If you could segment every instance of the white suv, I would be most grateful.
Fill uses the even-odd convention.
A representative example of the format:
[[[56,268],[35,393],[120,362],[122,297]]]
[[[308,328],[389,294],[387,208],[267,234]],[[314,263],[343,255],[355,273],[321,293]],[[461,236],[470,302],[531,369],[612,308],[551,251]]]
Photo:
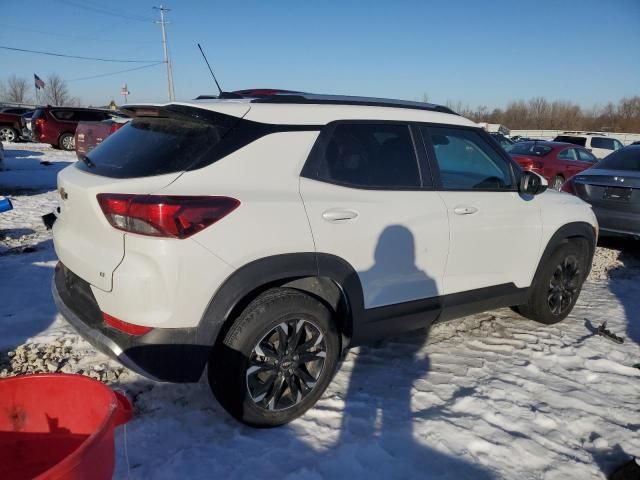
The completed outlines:
[[[390,100],[298,94],[239,100],[227,99],[126,107],[134,119],[80,161],[59,173],[60,212],[53,229],[58,263],[52,289],[61,313],[86,339],[130,368],[155,380],[192,383],[206,376],[218,401],[234,416],[249,425],[272,426],[287,423],[311,407],[324,392],[345,349],[375,339],[484,310],[512,306],[524,316],[545,323],[559,322],[571,311],[590,267],[597,236],[597,222],[589,206],[574,196],[546,190],[546,183],[534,173],[521,171],[492,138],[476,124],[441,106]]]
[[[563,142],[578,145],[589,149],[597,158],[602,159],[614,151],[623,148],[623,144],[617,139],[602,133],[567,132],[566,132],[555,137],[553,141],[556,142]]]

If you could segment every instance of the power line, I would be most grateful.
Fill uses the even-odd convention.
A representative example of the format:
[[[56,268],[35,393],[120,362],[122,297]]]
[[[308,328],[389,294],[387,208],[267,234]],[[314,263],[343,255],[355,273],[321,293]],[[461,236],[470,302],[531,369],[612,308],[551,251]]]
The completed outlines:
[[[82,8],[93,12],[129,20],[137,21],[147,23],[152,23],[153,19],[140,16],[131,16],[119,14],[101,7],[79,3],[69,0],[58,0],[59,2],[78,8]]]
[[[114,44],[114,37],[93,37],[78,35],[73,35],[57,32],[48,31],[29,28],[22,26],[13,25],[2,23],[0,23],[0,27],[8,28],[19,31],[35,33],[47,35],[84,41],[94,41]],[[136,44],[141,44],[156,43],[156,41],[140,41],[136,40]],[[107,27],[101,28],[100,31],[109,31],[118,24]]]
[[[115,75],[122,73],[134,71],[152,67],[163,64],[165,62],[157,62],[155,63],[141,66],[129,69],[112,72],[85,77],[78,78],[67,80],[70,82],[85,80],[98,78]]]
[[[92,57],[76,56],[64,54],[49,52],[31,50],[12,47],[4,46],[0,45],[0,49],[22,52],[32,53],[52,56],[77,59],[97,61],[105,62],[122,63],[154,63],[158,60],[131,60],[109,59]]]

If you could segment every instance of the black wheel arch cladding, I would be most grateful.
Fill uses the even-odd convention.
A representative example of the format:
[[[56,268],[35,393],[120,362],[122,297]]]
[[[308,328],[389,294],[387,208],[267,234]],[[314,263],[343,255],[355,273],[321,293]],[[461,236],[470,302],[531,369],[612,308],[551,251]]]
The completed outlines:
[[[296,280],[310,277],[317,278],[327,278],[333,282],[341,292],[345,305],[341,305],[342,312],[347,314],[338,320],[341,333],[349,338],[356,318],[362,318],[364,311],[364,298],[361,284],[357,273],[349,263],[334,255],[310,252],[283,254],[258,259],[239,268],[221,285],[212,297],[198,326],[197,344],[214,346],[222,337],[229,321],[236,317],[249,303],[261,293],[271,288],[285,285]],[[313,291],[306,293],[316,296]]]

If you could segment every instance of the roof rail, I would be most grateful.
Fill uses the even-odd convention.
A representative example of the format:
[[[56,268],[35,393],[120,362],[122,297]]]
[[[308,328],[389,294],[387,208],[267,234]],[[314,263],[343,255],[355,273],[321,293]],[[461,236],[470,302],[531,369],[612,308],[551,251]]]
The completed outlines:
[[[431,111],[459,115],[447,107],[428,103],[391,99],[368,97],[301,93],[299,94],[276,94],[262,98],[251,99],[251,103],[292,104],[317,104],[371,106],[412,109]]]

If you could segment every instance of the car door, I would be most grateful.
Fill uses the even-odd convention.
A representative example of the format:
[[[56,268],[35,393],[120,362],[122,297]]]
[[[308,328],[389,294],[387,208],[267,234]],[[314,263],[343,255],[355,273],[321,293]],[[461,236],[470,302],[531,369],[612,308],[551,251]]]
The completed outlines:
[[[537,265],[541,239],[541,220],[540,209],[536,197],[524,196],[518,192],[513,164],[493,147],[480,129],[453,126],[422,126],[421,130],[428,150],[432,169],[437,176],[436,185],[448,211],[450,224],[450,248],[444,276],[443,291],[446,295],[490,287],[499,286],[524,288],[529,286]]]
[[[449,228],[446,208],[441,198],[433,188],[423,149],[416,150],[415,136],[408,123],[388,122],[354,122],[331,123],[321,134],[305,166],[300,182],[300,190],[311,228],[317,253],[337,256],[349,263],[356,272],[363,289],[365,310],[435,297],[440,294],[448,250]]]

